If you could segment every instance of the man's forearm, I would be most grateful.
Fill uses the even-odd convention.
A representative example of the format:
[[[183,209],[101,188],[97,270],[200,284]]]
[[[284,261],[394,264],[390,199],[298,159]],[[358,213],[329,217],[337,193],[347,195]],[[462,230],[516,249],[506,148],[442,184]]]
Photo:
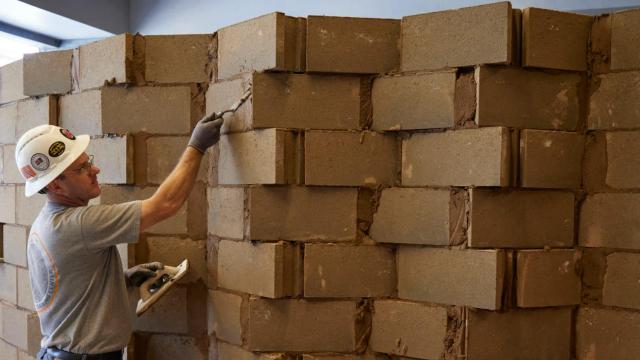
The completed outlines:
[[[184,203],[191,192],[194,185],[201,162],[203,154],[197,150],[191,147],[187,147],[176,166],[169,175],[162,183],[154,195],[154,197],[158,197],[160,201],[174,205],[180,208]]]

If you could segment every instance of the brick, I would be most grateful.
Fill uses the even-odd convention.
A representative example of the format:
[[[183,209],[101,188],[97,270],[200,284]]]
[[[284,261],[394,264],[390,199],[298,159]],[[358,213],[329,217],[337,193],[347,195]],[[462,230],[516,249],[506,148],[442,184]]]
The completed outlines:
[[[255,353],[245,350],[241,347],[221,342],[218,342],[218,360],[289,360],[294,359],[284,354]]]
[[[520,135],[520,183],[522,187],[531,188],[558,188],[575,189],[580,188],[582,173],[582,161],[584,149],[584,135],[576,133],[552,131],[530,130],[523,130]]]
[[[16,188],[16,205],[15,209],[16,215],[16,224],[27,226],[31,226],[34,221],[47,201],[47,197],[44,195],[37,194],[31,197],[24,196],[25,190],[23,185],[18,185]]]
[[[3,355],[3,357],[6,357],[6,360],[19,360],[18,357],[18,352],[17,348],[4,341],[0,338],[0,351]]]
[[[156,360],[169,360],[181,358],[193,360],[203,360],[207,359],[207,343],[199,342],[196,338],[190,337],[171,335],[153,335],[148,339],[147,348],[148,358]]]
[[[242,78],[212,84],[207,91],[206,113],[211,113],[228,109],[234,103],[251,87],[252,95],[238,110],[235,114],[226,117],[222,132],[236,132],[262,128],[331,129],[343,130],[360,128],[367,119],[370,99],[370,95],[365,89],[365,80],[360,77],[352,76],[264,73],[253,73]],[[331,108],[325,105],[332,104]]]
[[[3,236],[3,240],[4,250],[3,248],[4,261],[11,264],[24,267],[28,267],[27,260],[27,242],[29,230],[25,227],[9,224],[5,224],[2,226]]]
[[[605,132],[595,131],[597,132],[590,132],[585,135],[585,142],[583,162],[582,186],[586,192],[591,193],[601,192],[605,190],[605,181],[607,173],[607,144]],[[615,159],[613,165],[615,168]],[[634,177],[629,174],[632,178]]]
[[[133,75],[133,35],[126,33],[84,45],[79,47],[79,56],[78,85],[80,90],[84,90],[88,89],[101,87],[105,82],[110,83],[127,83],[132,81]]]
[[[522,13],[523,39],[523,66],[578,71],[587,71],[587,48],[593,17],[579,14],[536,8],[525,8]]]
[[[183,86],[173,87],[133,87],[129,88],[115,87],[107,87],[77,94],[67,95],[60,98],[60,126],[67,128],[74,133],[96,135],[111,133],[138,132],[145,132],[157,134],[185,134],[190,132],[191,114],[191,91],[189,87]]]
[[[298,177],[300,164],[298,158],[296,133],[277,129],[266,129],[244,133],[222,136],[219,147],[220,151],[218,163],[218,183],[227,185],[244,184],[288,184],[295,183]]]
[[[17,268],[17,304],[19,307],[33,311],[36,311],[31,289],[30,283],[29,270],[22,268]]]
[[[277,298],[298,295],[301,291],[300,287],[301,259],[301,255],[299,246],[286,243],[261,243],[239,242],[224,240],[219,242],[218,265],[218,285],[223,288],[239,291],[271,298]]]
[[[466,353],[469,359],[489,360],[498,359],[522,359],[523,354],[532,359],[544,359],[555,360],[570,359],[572,347],[571,341],[572,317],[572,310],[568,308],[525,311],[494,312],[486,311],[469,311],[467,323],[467,344]]]
[[[165,83],[199,83],[208,82],[207,66],[209,62],[209,47],[213,40],[213,36],[206,34],[199,34],[197,35],[149,35],[144,37],[145,47],[145,80],[150,82]]]
[[[640,27],[637,26],[640,21],[640,12],[637,8],[630,10],[617,12],[611,15],[611,70],[627,70],[640,68],[640,56],[637,52],[634,45],[640,41]]]
[[[506,263],[504,251],[488,250],[454,250],[430,248],[406,247],[399,247],[398,252],[398,297],[402,299],[431,302],[440,304],[461,305],[492,310],[500,309]]]
[[[608,186],[619,189],[625,189],[640,188],[640,175],[636,170],[640,165],[640,132],[606,132],[606,176],[605,181]]]
[[[471,203],[470,215],[469,246],[481,248],[492,247],[519,248],[561,247],[569,247],[573,245],[574,209],[574,194],[570,192],[518,191],[501,192],[485,189],[472,189],[470,193]]]
[[[426,70],[467,66],[479,64],[511,64],[513,48],[517,45],[513,43],[512,33],[514,28],[512,7],[508,1],[499,3],[446,11],[415,15],[402,18],[402,34],[401,71]]]
[[[325,244],[307,244],[304,251],[304,296],[308,298],[327,297],[331,298],[354,297],[385,297],[394,295],[396,287],[396,268],[393,249],[379,246],[348,246]]]
[[[310,185],[351,186],[370,185],[392,185],[395,181],[397,170],[397,161],[398,145],[395,137],[374,132],[341,132],[309,131],[305,133],[304,148],[304,160],[305,184]]]
[[[22,60],[19,60],[0,67],[0,104],[2,104],[26,98],[23,92],[23,64]]]
[[[39,350],[41,337],[40,326],[37,313],[22,310],[9,306],[3,308],[3,321],[2,326],[3,328],[4,340],[20,349],[24,350],[33,355]]]
[[[402,186],[509,186],[511,174],[510,161],[510,137],[509,130],[505,128],[488,128],[484,129],[458,130],[441,133],[427,133],[415,134],[410,138],[402,141]],[[442,159],[445,153],[447,158]]]
[[[383,355],[373,353],[357,354],[359,355],[345,354],[336,353],[334,354],[302,354],[302,360],[383,360],[388,359]]]
[[[16,216],[15,212],[16,208],[16,191],[14,185],[4,185],[0,187],[0,203],[4,205],[0,207],[0,223],[16,223]]]
[[[184,287],[174,287],[168,292],[146,312],[141,316],[135,319],[134,327],[135,331],[155,333],[171,333],[184,334],[188,333],[188,300],[187,289]],[[165,264],[173,266],[178,264]],[[156,259],[151,260],[156,261]]]
[[[210,233],[226,239],[242,239],[244,235],[245,199],[245,190],[242,188],[208,188],[209,207],[208,218],[209,223],[208,227]]]
[[[249,225],[247,230],[249,239],[254,240],[284,240],[307,241],[315,240],[322,241],[346,241],[355,240],[357,235],[357,206],[358,194],[356,188],[324,188],[302,187],[255,187],[248,189],[249,213],[248,217]]]
[[[465,211],[464,193],[455,193],[449,190],[442,190],[411,188],[389,188],[382,191],[377,211],[374,216],[370,234],[375,242],[391,243],[435,245],[453,245],[459,241],[464,232]]]
[[[4,300],[10,303],[15,304],[17,303],[17,269],[15,266],[5,263],[0,263],[0,300]]]
[[[164,137],[151,137],[147,139],[146,144],[147,157],[146,172],[148,182],[155,184],[161,184],[176,166],[187,147],[190,137]],[[197,180],[206,181],[206,164],[208,164],[208,151],[201,161],[200,169],[198,173]]]
[[[64,94],[70,92],[72,87],[71,69],[72,63],[73,50],[64,50],[60,51],[52,51],[29,54],[25,54],[23,60],[23,84],[24,94],[30,96],[37,96],[51,94]]]
[[[16,145],[3,145],[2,148],[2,155],[3,163],[0,169],[2,172],[2,182],[6,184],[24,184],[25,182],[17,167],[15,159],[15,151]]]
[[[8,144],[16,142],[16,135],[15,133],[18,116],[17,109],[17,104],[11,104],[0,107],[0,126],[4,130],[0,134],[0,144]]]
[[[45,96],[45,97],[29,99],[17,103],[17,117],[15,134],[16,136],[16,142],[27,131],[37,126],[45,124],[57,125],[57,101],[55,97],[51,96]]]
[[[527,250],[517,252],[516,263],[516,292],[517,306],[525,308],[534,307],[559,306],[567,306],[580,304],[581,280],[578,268],[579,254],[572,250]]]
[[[640,96],[640,89],[637,85],[640,80],[640,71],[632,71],[634,72],[613,73],[595,76],[592,81],[591,88],[591,95],[589,99],[589,107],[587,123],[588,128],[593,130],[634,129],[640,128],[640,121],[638,121],[637,115],[640,111],[640,105],[634,100]]]
[[[475,79],[478,87],[477,98],[477,108],[475,120],[479,126],[503,126],[517,128],[575,131],[580,117],[580,105],[579,96],[583,81],[581,75],[577,73],[550,73],[512,67],[499,67],[481,66],[476,68]],[[502,99],[498,103],[495,99]]]
[[[453,128],[455,124],[454,111],[454,100],[456,81],[456,72],[436,72],[432,73],[388,76],[378,78],[373,82],[372,95],[372,114],[373,120],[372,129],[380,131],[387,130],[403,130],[445,128]]]
[[[209,303],[212,316],[211,326],[210,330],[215,333],[216,338],[238,345],[242,345],[242,328],[241,321],[243,300],[241,296],[217,290],[215,291],[209,291]]]
[[[398,69],[400,60],[400,21],[392,19],[381,19],[325,16],[307,16],[306,62],[306,71],[311,72],[342,73],[386,73]]]
[[[133,138],[128,135],[119,136],[113,135],[104,135],[106,136],[93,137],[86,151],[85,152],[94,156],[94,163],[100,170],[98,177],[100,184],[132,184],[134,180],[133,147]]]
[[[237,74],[246,72],[267,70],[304,72],[305,56],[306,19],[286,16],[282,13],[275,12],[232,25],[218,30],[218,79],[225,79]]]
[[[3,321],[3,312],[6,307],[8,307],[9,306],[2,302],[0,302],[0,350],[2,350],[3,343],[4,345],[8,345],[1,340],[4,339],[3,326],[2,327]]]
[[[607,256],[606,261],[606,273],[604,279],[603,297],[602,301],[604,305],[634,309],[640,309],[640,301],[638,296],[640,293],[640,283],[637,281],[640,277],[640,255],[638,254],[616,252]]]
[[[445,341],[448,337],[447,332],[448,317],[446,308],[431,306],[426,304],[395,300],[376,300],[374,304],[375,311],[373,312],[372,329],[370,344],[372,351],[414,358],[427,359],[438,359],[444,356],[445,350]]]
[[[594,17],[591,29],[590,38],[590,46],[588,54],[591,69],[594,75],[610,72],[611,48],[611,14],[601,14],[601,15]]]
[[[580,307],[577,313],[576,328],[576,358],[580,360],[595,359],[608,359],[631,360],[635,358],[637,353],[640,349],[640,315],[636,312],[588,307]]]
[[[627,249],[640,249],[640,224],[636,221],[640,215],[640,194],[612,194],[597,194],[589,195],[582,204],[580,215],[579,244],[586,247],[601,247]]]
[[[170,266],[177,266],[185,259],[189,260],[189,270],[182,281],[185,282],[195,282],[200,280],[206,283],[207,279],[207,271],[205,255],[205,247],[206,245],[204,240],[193,240],[188,238],[166,237],[147,237],[148,253],[150,261],[158,261]]]
[[[275,351],[320,352],[326,351],[341,352],[353,352],[357,349],[362,329],[358,325],[356,321],[360,315],[361,310],[354,301],[329,301],[313,302],[301,300],[289,299],[274,300],[255,298],[251,298],[248,307],[248,324],[246,338],[246,345],[249,350],[256,351]]]
[[[31,355],[20,350],[18,350],[18,360],[36,360],[34,356]]]

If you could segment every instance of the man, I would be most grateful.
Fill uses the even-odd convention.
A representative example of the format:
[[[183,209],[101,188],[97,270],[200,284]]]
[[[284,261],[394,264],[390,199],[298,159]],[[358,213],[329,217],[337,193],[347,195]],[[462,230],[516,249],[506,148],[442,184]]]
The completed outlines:
[[[122,351],[126,346],[132,331],[132,319],[127,292],[127,286],[138,286],[163,265],[159,263],[145,264],[123,271],[116,244],[137,242],[139,233],[176,213],[187,199],[193,187],[204,152],[218,141],[222,119],[203,118],[196,126],[187,147],[176,166],[152,196],[145,200],[112,205],[88,205],[89,200],[98,197],[101,191],[97,178],[100,171],[93,163],[92,157],[85,152],[90,140],[88,135],[75,136],[66,129],[50,125],[42,125],[30,130],[23,135],[16,146],[16,162],[25,180],[25,196],[31,196],[38,192],[46,194],[48,200],[31,227],[28,246],[28,260],[33,299],[40,318],[42,337],[39,360],[101,360],[122,359]]]

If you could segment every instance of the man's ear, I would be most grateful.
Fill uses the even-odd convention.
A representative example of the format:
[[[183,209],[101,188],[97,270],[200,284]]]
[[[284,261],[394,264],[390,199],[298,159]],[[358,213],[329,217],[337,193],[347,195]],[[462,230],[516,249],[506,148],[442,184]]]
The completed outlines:
[[[49,183],[46,188],[47,188],[48,192],[54,193],[55,194],[59,194],[62,192],[62,188],[60,184],[60,179],[55,179]]]

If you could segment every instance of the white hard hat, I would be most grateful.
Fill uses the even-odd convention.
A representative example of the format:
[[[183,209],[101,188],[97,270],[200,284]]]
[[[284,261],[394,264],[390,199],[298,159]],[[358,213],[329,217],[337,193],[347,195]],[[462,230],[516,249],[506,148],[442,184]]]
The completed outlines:
[[[55,179],[85,151],[91,138],[87,135],[75,136],[66,129],[52,125],[40,125],[28,131],[21,136],[16,146],[15,155],[16,164],[22,175],[26,180],[25,195],[29,197],[46,187],[49,183]]]

